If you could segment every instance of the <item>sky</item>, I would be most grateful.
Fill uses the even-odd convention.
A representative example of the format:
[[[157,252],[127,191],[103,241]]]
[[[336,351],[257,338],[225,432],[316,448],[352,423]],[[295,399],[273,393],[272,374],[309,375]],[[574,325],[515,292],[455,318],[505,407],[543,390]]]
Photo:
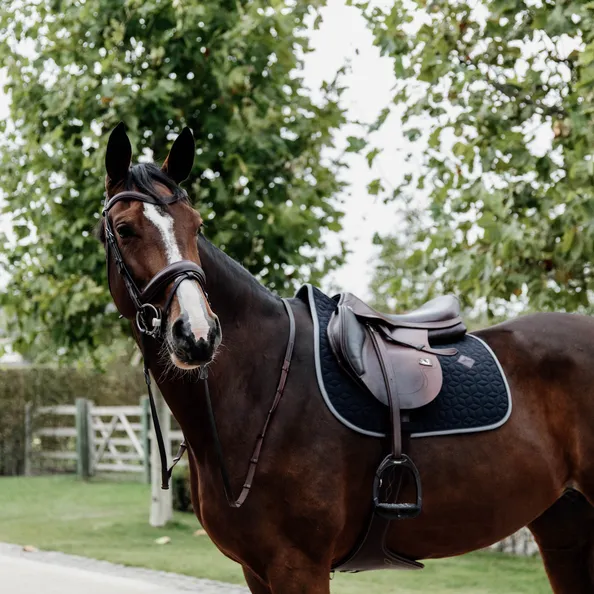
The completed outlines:
[[[393,187],[400,182],[404,174],[399,166],[403,160],[401,154],[405,144],[397,115],[391,115],[379,132],[373,135],[374,144],[381,152],[375,159],[373,169],[369,168],[364,155],[346,154],[348,168],[342,176],[349,186],[340,198],[344,212],[343,231],[337,236],[345,241],[350,253],[344,266],[328,276],[323,287],[352,292],[363,298],[369,297],[368,287],[379,249],[371,243],[375,232],[383,234],[396,231],[399,221],[394,205],[385,205],[379,198],[368,195],[366,187],[374,179],[380,176],[386,188]],[[389,105],[393,94],[392,89],[395,83],[391,60],[381,56],[378,48],[373,46],[373,37],[358,9],[346,6],[344,0],[330,0],[322,12],[323,21],[319,29],[311,32],[311,43],[314,51],[306,56],[304,72],[305,83],[312,89],[319,89],[321,82],[332,79],[338,69],[346,63],[351,66],[343,82],[347,89],[341,98],[350,120],[373,122],[383,108]],[[340,146],[344,148],[348,134],[356,135],[359,130],[346,128],[339,132],[337,139]],[[331,246],[336,246],[338,238],[327,237]]]
[[[405,174],[420,169],[424,144],[423,139],[413,145],[402,135],[402,125],[398,113],[392,113],[380,131],[373,135],[374,145],[381,150],[374,162],[373,170],[369,169],[364,155],[348,154],[348,169],[343,177],[349,184],[349,191],[343,194],[344,229],[340,235],[351,252],[344,267],[327,276],[323,288],[350,291],[363,298],[369,297],[369,285],[380,249],[372,244],[374,234],[397,234],[403,222],[397,213],[395,204],[385,205],[367,193],[366,186],[372,179],[380,177],[384,186],[389,189],[400,184]],[[373,46],[373,39],[358,9],[346,6],[344,0],[328,0],[327,7],[322,10],[323,23],[319,30],[310,32],[315,51],[307,56],[305,62],[305,80],[313,89],[318,88],[322,79],[330,80],[338,68],[348,61],[351,67],[345,81],[348,90],[343,94],[343,106],[347,108],[350,119],[372,122],[382,109],[390,104],[396,80],[393,73],[391,59],[380,56],[379,49]],[[533,154],[540,155],[550,151],[554,135],[550,124],[542,124],[535,129],[528,126],[523,132],[534,136],[528,146]],[[562,35],[555,43],[560,56],[567,57],[574,50],[584,51],[584,42],[580,39]],[[537,55],[545,48],[542,40],[536,39],[525,42],[522,47],[524,55]],[[429,17],[423,11],[417,11],[408,27],[410,33]],[[484,7],[477,1],[474,16],[479,23],[489,16]],[[448,151],[455,139],[447,134],[441,137],[441,151]],[[416,121],[415,125],[422,130],[429,130],[429,121]],[[374,0],[373,5],[391,6],[390,0]],[[520,60],[516,65],[524,74],[529,65]],[[343,142],[350,130],[344,129],[337,136]],[[417,191],[416,198],[421,203],[428,198]],[[413,154],[409,164],[404,161],[404,152]],[[544,54],[538,69],[547,69]]]

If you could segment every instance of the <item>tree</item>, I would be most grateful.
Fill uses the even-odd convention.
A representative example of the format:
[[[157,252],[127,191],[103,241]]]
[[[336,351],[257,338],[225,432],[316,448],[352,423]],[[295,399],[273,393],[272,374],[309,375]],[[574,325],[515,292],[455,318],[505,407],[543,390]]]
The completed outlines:
[[[383,245],[380,263],[373,284],[379,302],[394,294],[401,307],[409,307],[441,291],[457,291],[468,306],[483,297],[490,315],[504,312],[515,305],[540,310],[591,310],[588,297],[593,287],[594,229],[594,3],[496,0],[484,2],[396,0],[388,11],[361,4],[383,54],[392,57],[398,86],[393,102],[404,109],[405,134],[413,144],[424,146],[421,170],[407,173],[404,181],[388,199],[399,201],[406,224],[398,234],[377,240]]]
[[[96,347],[123,334],[106,287],[103,250],[91,233],[99,218],[102,204],[106,134],[120,121],[125,121],[138,158],[165,158],[171,140],[186,124],[192,128],[199,148],[192,177],[186,185],[205,219],[207,236],[274,290],[288,293],[302,277],[315,279],[341,261],[342,254],[317,259],[324,230],[339,230],[341,214],[332,198],[342,186],[337,177],[341,162],[323,157],[322,152],[333,145],[333,132],[344,120],[338,101],[341,89],[337,79],[322,86],[322,99],[315,103],[303,86],[300,55],[308,51],[305,20],[323,1],[184,0],[7,0],[0,8],[0,59],[7,70],[12,118],[2,127],[0,185],[5,200],[4,213],[11,215],[17,245],[4,245],[1,258],[12,278],[2,299],[17,349],[72,358],[96,352]]]

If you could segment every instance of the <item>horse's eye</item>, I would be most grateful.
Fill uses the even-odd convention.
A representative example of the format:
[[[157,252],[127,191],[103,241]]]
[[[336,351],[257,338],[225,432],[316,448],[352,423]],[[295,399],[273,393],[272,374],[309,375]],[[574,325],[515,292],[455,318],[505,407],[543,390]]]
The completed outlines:
[[[116,229],[117,232],[120,237],[124,239],[127,238],[132,237],[135,235],[134,231],[130,225],[124,224],[120,224]]]

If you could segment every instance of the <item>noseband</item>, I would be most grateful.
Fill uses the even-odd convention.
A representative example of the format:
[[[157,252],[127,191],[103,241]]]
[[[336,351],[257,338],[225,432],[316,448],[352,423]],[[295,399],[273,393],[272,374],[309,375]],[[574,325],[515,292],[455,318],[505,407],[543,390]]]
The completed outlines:
[[[123,279],[129,296],[136,310],[136,325],[141,333],[155,337],[160,336],[164,328],[163,320],[181,283],[185,280],[193,280],[197,281],[205,294],[206,280],[204,271],[198,264],[189,260],[182,260],[169,264],[159,271],[148,283],[143,290],[139,289],[131,273],[126,265],[116,239],[109,214],[114,205],[123,200],[133,200],[158,206],[169,205],[176,202],[180,199],[175,196],[167,196],[157,199],[145,194],[134,191],[124,191],[115,195],[105,203],[102,214],[105,220],[105,230],[107,242],[107,266],[108,284],[109,280],[110,252],[113,257],[119,272]],[[154,304],[154,300],[162,296],[166,288],[173,282],[171,290],[164,303],[162,308]]]

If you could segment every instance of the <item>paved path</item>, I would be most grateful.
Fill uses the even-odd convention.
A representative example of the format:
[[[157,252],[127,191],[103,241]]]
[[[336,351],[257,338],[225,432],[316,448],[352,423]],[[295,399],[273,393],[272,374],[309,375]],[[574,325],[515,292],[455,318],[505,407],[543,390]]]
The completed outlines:
[[[246,594],[249,590],[238,586],[163,572],[128,567],[55,552],[24,552],[20,546],[0,543],[0,591],[4,594],[179,594],[190,592],[205,594]]]

